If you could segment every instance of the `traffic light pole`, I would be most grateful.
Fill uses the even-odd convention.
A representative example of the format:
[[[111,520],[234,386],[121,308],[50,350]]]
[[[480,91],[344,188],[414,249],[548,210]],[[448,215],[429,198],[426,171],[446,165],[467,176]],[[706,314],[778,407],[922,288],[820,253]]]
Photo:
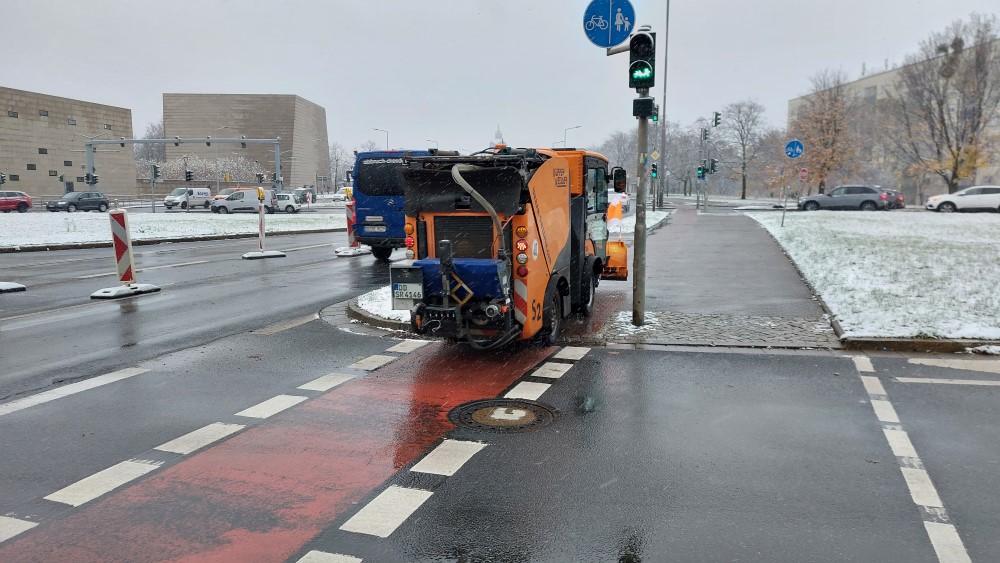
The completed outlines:
[[[646,181],[647,176],[645,163],[648,146],[647,138],[648,130],[648,116],[640,116],[638,120],[638,158],[637,166],[638,186],[636,198],[636,219],[634,236],[633,277],[633,314],[632,325],[637,326],[643,326],[645,314],[645,285],[646,263],[646,208],[648,193]],[[638,89],[639,97],[648,97],[648,89]]]

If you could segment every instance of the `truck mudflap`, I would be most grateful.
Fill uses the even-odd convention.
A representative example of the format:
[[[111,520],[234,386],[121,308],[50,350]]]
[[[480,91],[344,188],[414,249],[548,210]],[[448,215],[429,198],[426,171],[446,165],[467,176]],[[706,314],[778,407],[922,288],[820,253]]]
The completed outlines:
[[[623,241],[608,241],[606,244],[607,262],[605,263],[601,277],[605,280],[624,281],[628,280],[628,249]]]

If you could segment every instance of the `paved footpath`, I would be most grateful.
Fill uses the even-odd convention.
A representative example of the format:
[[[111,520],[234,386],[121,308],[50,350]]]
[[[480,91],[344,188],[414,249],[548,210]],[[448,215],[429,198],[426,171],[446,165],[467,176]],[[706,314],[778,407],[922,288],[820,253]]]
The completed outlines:
[[[701,214],[691,205],[682,204],[673,214],[668,225],[657,230],[647,238],[646,313],[648,324],[639,331],[631,327],[632,295],[621,301],[619,317],[603,327],[601,339],[611,342],[651,343],[655,344],[808,348],[839,348],[840,344],[821,306],[782,249],[759,224],[741,213],[728,210],[714,210]]]

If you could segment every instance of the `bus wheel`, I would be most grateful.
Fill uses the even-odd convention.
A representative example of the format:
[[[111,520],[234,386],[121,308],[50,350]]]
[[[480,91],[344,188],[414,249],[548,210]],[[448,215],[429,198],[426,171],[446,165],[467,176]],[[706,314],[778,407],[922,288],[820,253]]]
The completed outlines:
[[[376,247],[372,247],[372,253],[376,260],[382,262],[388,262],[393,250],[392,248]]]

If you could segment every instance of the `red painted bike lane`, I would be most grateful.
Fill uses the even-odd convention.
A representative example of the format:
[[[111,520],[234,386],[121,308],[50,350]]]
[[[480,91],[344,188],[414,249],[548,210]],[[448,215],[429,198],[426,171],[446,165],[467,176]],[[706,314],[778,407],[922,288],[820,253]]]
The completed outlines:
[[[412,463],[454,427],[447,419],[448,410],[468,401],[496,397],[554,350],[523,347],[494,352],[480,352],[464,347],[431,345],[279,414],[266,421],[118,491],[35,528],[0,548],[0,561],[280,561],[289,557],[344,513],[353,509],[400,469]]]

